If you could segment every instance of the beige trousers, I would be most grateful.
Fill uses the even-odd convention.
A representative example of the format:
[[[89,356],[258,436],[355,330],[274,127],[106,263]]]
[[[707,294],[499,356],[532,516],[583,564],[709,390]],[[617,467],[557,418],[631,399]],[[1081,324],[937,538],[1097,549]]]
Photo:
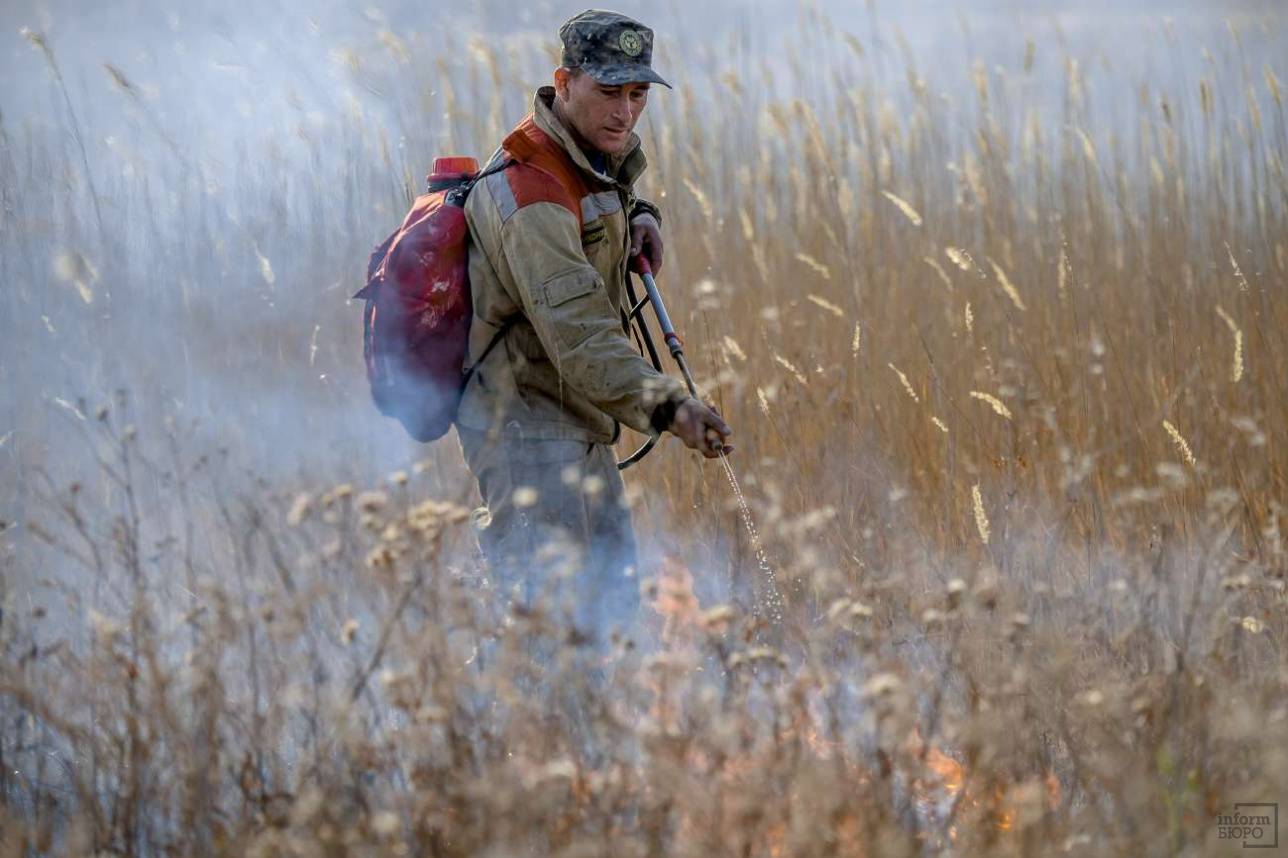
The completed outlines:
[[[575,623],[578,630],[605,641],[613,628],[630,633],[638,619],[640,600],[636,563],[635,536],[613,447],[584,441],[525,438],[517,431],[495,435],[458,426],[457,431],[466,462],[476,479],[490,519],[478,534],[494,583],[519,603],[529,607],[539,600],[548,600]]]

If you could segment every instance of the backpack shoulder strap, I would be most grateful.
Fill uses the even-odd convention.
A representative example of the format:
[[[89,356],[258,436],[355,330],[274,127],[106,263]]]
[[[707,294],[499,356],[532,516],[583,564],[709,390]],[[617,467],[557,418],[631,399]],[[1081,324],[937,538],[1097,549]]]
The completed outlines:
[[[517,162],[511,158],[502,158],[494,164],[478,173],[465,183],[449,192],[446,200],[449,204],[462,206],[475,185],[489,176],[503,171]]]

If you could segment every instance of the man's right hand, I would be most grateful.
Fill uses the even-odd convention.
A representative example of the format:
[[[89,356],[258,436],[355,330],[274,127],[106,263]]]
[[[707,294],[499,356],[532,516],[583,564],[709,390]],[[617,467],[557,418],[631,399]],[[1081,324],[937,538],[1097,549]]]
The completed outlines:
[[[685,443],[687,447],[700,451],[707,459],[732,452],[733,447],[726,442],[732,434],[732,430],[715,409],[690,396],[678,406],[672,422],[668,429]]]

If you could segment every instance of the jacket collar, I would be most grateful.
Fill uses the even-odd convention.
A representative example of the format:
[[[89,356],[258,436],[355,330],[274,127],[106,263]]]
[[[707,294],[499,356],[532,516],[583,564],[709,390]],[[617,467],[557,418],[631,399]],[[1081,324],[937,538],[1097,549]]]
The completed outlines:
[[[556,141],[577,167],[602,182],[617,185],[631,186],[648,165],[640,144],[640,138],[634,132],[630,133],[627,144],[620,154],[608,156],[607,174],[596,171],[570,132],[557,117],[553,109],[555,90],[553,86],[543,86],[535,92],[533,107],[533,123]]]

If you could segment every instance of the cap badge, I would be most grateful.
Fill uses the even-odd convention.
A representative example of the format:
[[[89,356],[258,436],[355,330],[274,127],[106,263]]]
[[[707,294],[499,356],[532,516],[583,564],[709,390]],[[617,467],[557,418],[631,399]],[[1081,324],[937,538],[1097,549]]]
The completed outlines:
[[[635,57],[639,55],[643,48],[643,41],[639,33],[633,30],[627,29],[622,32],[619,37],[619,45],[622,51],[629,57]]]

